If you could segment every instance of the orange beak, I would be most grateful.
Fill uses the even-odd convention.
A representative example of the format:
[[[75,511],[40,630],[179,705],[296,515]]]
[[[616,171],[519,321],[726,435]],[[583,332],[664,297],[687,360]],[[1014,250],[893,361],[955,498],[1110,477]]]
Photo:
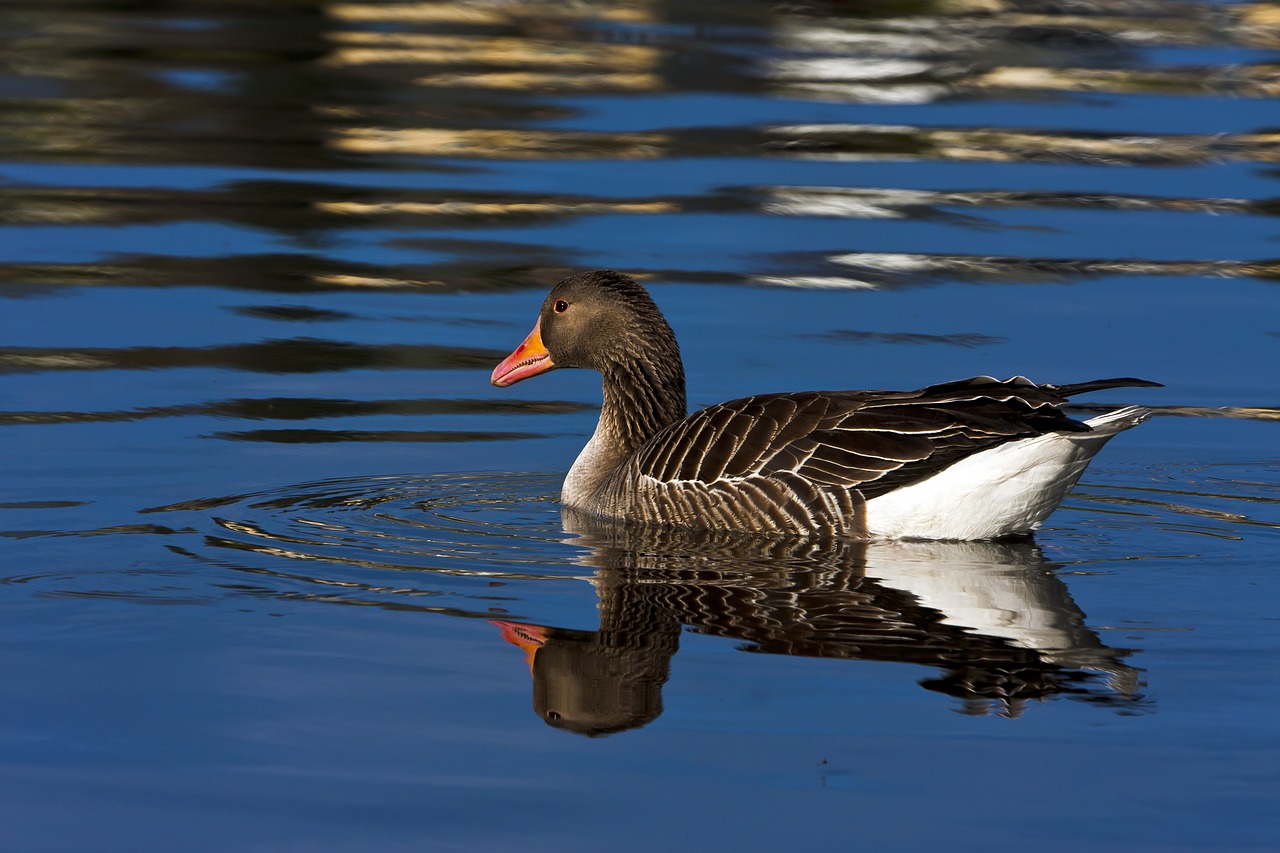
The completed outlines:
[[[504,640],[521,648],[524,652],[526,662],[532,674],[534,658],[537,651],[546,641],[546,629],[540,626],[522,623],[494,620],[489,623],[500,628]]]
[[[532,331],[516,349],[494,369],[491,378],[491,384],[500,387],[507,387],[532,376],[549,371],[556,366],[541,339],[539,319]]]

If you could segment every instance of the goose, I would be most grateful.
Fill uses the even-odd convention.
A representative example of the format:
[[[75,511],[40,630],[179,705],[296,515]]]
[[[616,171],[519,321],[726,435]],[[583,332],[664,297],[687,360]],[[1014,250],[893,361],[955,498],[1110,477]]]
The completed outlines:
[[[674,333],[646,289],[629,276],[613,270],[592,270],[563,279],[546,296],[531,334],[492,372],[491,384],[502,388],[558,368],[589,368],[602,373],[603,401],[596,430],[563,480],[562,506],[600,519],[679,528],[872,540],[891,539],[986,540],[1030,535],[1060,503],[1096,453],[1111,437],[1144,421],[1151,412],[1135,405],[1082,421],[1066,416],[1059,406],[1076,394],[1121,387],[1159,387],[1159,383],[1133,378],[1106,379],[1066,385],[1037,384],[1019,375],[1003,381],[984,375],[907,391],[813,391],[762,394],[721,403],[687,415],[684,368]]]

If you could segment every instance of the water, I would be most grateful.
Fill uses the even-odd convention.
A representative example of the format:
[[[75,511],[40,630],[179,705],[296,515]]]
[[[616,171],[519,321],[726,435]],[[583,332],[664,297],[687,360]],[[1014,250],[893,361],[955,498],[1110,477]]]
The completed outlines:
[[[15,3],[0,13],[8,64],[0,79],[0,645],[9,694],[0,723],[2,850],[767,849],[862,845],[888,849],[1274,849],[1276,826],[1280,493],[1275,108],[1280,11],[1274,3],[1114,3],[879,3],[869,7],[732,3]],[[606,530],[560,515],[558,481],[593,428],[599,379],[567,370],[505,390],[488,387],[488,372],[528,331],[547,286],[594,265],[642,274],[681,339],[695,407],[759,391],[910,386],[987,372],[1063,382],[1130,374],[1166,383],[1082,398],[1081,413],[1140,402],[1158,416],[1111,443],[1033,543],[802,543]]]

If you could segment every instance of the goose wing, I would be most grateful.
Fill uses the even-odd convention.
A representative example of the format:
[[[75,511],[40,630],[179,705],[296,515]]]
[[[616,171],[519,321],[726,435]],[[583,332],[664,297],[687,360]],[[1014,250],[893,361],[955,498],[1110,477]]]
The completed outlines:
[[[709,486],[765,480],[802,481],[818,491],[858,491],[864,501],[930,476],[969,455],[1006,441],[1057,431],[1090,431],[1088,426],[1067,416],[1058,408],[1073,393],[1148,382],[1120,378],[1072,386],[1038,385],[1020,376],[1004,381],[984,376],[904,392],[847,391],[837,392],[802,392],[754,396],[709,407],[663,430],[633,456],[634,473],[656,485]]]

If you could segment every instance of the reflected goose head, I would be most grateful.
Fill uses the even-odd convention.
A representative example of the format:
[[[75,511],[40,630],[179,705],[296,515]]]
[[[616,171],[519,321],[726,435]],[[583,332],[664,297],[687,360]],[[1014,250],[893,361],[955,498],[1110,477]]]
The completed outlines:
[[[678,347],[670,327],[645,289],[628,276],[612,270],[594,270],[567,278],[554,287],[545,299],[533,330],[519,346],[492,371],[491,384],[504,388],[527,378],[559,368],[589,368],[608,375],[637,364],[648,365],[646,369],[663,368],[683,376]]]
[[[646,613],[639,613],[633,625],[592,632],[505,621],[491,622],[500,628],[504,639],[524,650],[533,682],[533,705],[538,716],[551,727],[596,737],[644,726],[662,714],[662,688],[669,674],[669,662],[678,647],[680,625],[669,613],[660,626]]]
[[[533,668],[533,703],[535,711],[549,726],[593,737],[598,737],[645,726],[662,714],[662,690],[669,673],[670,658],[675,654],[679,625],[672,622],[673,632],[658,635],[669,642],[645,643],[646,634],[620,646],[609,645],[593,632],[570,633],[562,630],[540,650]]]

